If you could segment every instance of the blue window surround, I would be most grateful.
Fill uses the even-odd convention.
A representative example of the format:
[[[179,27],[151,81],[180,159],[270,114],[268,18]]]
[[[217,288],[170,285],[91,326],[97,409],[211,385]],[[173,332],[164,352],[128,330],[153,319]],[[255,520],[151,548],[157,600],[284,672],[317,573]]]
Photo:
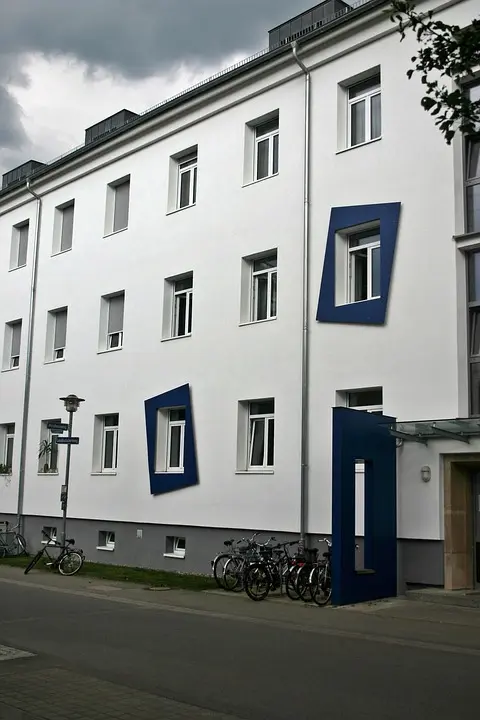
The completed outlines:
[[[145,414],[148,460],[151,494],[155,495],[177,490],[198,484],[198,477],[190,389],[189,385],[185,384],[145,401]],[[185,407],[184,466],[184,471],[180,473],[170,472],[155,472],[155,464],[158,410],[167,409],[173,407]]]
[[[401,204],[400,202],[339,207],[332,208],[331,212],[316,319],[321,322],[374,325],[384,325],[386,317],[390,285],[392,274]],[[380,223],[380,297],[375,299],[339,305],[335,305],[335,292],[336,260],[335,255],[336,233],[367,223],[376,221]]]

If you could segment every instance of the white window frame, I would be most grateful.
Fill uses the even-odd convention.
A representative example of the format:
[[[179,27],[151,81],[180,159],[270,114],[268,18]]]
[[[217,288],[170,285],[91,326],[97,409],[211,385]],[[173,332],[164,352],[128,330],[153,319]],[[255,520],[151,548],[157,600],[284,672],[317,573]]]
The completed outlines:
[[[248,405],[248,447],[247,470],[272,470],[274,466],[275,457],[273,459],[272,464],[268,464],[268,458],[269,438],[273,422],[273,433],[275,433],[275,405],[272,413],[268,413],[252,414],[251,408],[253,403],[260,402],[264,402],[273,401],[273,399],[263,399],[265,400],[251,401]],[[252,465],[252,458],[254,447],[254,441],[255,435],[254,431],[257,423],[264,423],[264,438],[263,461],[263,465]],[[274,447],[274,457],[276,453]]]
[[[57,527],[44,526],[42,529],[42,544],[47,545],[55,545],[57,541],[58,536],[57,531]],[[50,536],[51,540],[46,540],[44,534],[43,536],[43,531]]]
[[[9,369],[18,369],[20,365],[21,344],[22,338],[22,320],[8,323],[10,330],[10,336],[9,365]],[[16,327],[20,327],[20,347],[18,356],[13,354],[13,350],[14,330]]]
[[[12,471],[13,461],[13,457],[15,441],[15,423],[8,423],[3,426],[4,433],[3,454],[2,465],[7,469],[9,475]],[[8,463],[8,450],[11,443],[11,448],[12,462],[10,466]],[[9,428],[13,428],[13,432],[9,432]]]
[[[276,319],[277,315],[278,291],[278,260],[277,253],[275,252],[263,257],[259,257],[251,260],[251,269],[252,273],[251,288],[251,322],[260,322],[267,320]],[[258,318],[258,299],[259,295],[258,290],[258,285],[259,279],[263,276],[267,276],[267,318]],[[276,263],[275,267],[254,271],[256,261],[266,260],[275,257]],[[272,293],[273,275],[275,275],[276,286],[275,313],[271,313],[272,307]]]
[[[115,546],[116,540],[114,531],[99,531],[99,543],[96,548],[98,550],[107,550],[112,552],[115,550]]]
[[[172,328],[171,337],[181,337],[190,336],[192,333],[193,309],[193,275],[182,278],[173,281],[172,324]],[[181,299],[185,297],[185,333],[181,334],[179,332],[181,314],[180,316]],[[181,283],[190,279],[191,281],[191,287],[177,290],[177,283]]]
[[[125,292],[105,297],[107,303],[106,322],[106,350],[119,350],[123,348],[124,330],[125,295]],[[122,330],[118,330],[109,332],[111,305],[111,301],[121,297],[123,300]],[[117,339],[117,345],[113,344],[115,339]]]
[[[279,117],[277,116],[261,122],[253,128],[254,134],[254,163],[253,167],[254,171],[254,182],[259,181],[278,174],[279,170]],[[268,140],[268,166],[267,175],[263,177],[258,177],[258,149],[261,142]],[[277,128],[262,134],[257,134],[260,129],[265,125],[270,123],[274,120],[277,120]],[[275,157],[275,138],[278,138],[277,143],[277,155],[276,159],[277,169],[278,170],[274,171]]]
[[[381,138],[382,132],[380,130],[380,135],[374,138],[372,136],[372,132],[371,121],[372,115],[371,111],[372,99],[377,96],[381,96],[381,78],[380,74],[376,74],[350,85],[347,89],[347,104],[348,108],[347,129],[347,147],[356,147],[363,144]],[[352,116],[353,108],[357,103],[365,101],[365,139],[358,143],[352,143],[352,127],[353,129]],[[363,93],[353,98],[350,97],[350,91],[359,85],[371,80],[372,83],[378,79],[378,83],[371,90],[367,90]],[[382,119],[380,104],[380,122]]]
[[[354,392],[359,394],[369,392],[373,390],[382,390],[382,396],[383,394],[383,388],[378,387],[376,388],[363,388],[363,389],[347,391],[346,394],[346,406],[351,409],[369,412],[373,414],[383,414],[383,401],[381,405],[368,405],[354,406],[350,405],[350,397]]]
[[[102,430],[101,453],[101,472],[109,473],[116,472],[118,467],[118,442],[119,420],[118,413],[113,413],[102,416]],[[113,433],[113,445],[112,466],[108,468],[105,463],[105,456],[107,444],[106,441],[106,437],[108,433]],[[117,415],[117,425],[106,425],[105,422],[107,417],[113,417]]]
[[[184,473],[185,425],[186,424],[185,415],[183,420],[172,420],[172,413],[182,409],[185,413],[185,407],[181,407],[177,408],[170,408],[168,411],[167,430],[166,453],[166,471],[174,473]],[[171,460],[172,434],[172,428],[180,427],[180,449],[179,466],[171,466]]]
[[[195,205],[196,203],[198,176],[198,151],[196,151],[178,159],[177,199],[177,209],[183,209]],[[181,199],[182,177],[185,174],[190,174],[189,185],[189,194],[188,203],[184,205],[181,204]]]
[[[53,326],[53,360],[54,362],[66,359],[65,358],[66,342],[66,337],[68,318],[68,310],[66,308],[52,312],[54,321]],[[58,317],[60,313],[64,313],[66,317],[65,326],[65,343],[63,347],[55,347],[55,341],[57,326]]]
[[[348,286],[347,302],[351,304],[379,298],[382,295],[373,295],[372,285],[373,283],[373,264],[372,260],[373,250],[379,249],[381,254],[380,232],[380,228],[373,228],[370,230],[359,232],[352,232],[347,235],[347,258],[348,266],[347,270]],[[367,249],[367,298],[360,300],[355,300],[355,265],[354,258],[355,254],[366,249]],[[361,241],[359,245],[350,246],[351,240],[363,232],[367,232],[372,234],[378,235],[378,240],[370,242],[366,241]]]
[[[30,224],[28,220],[14,225],[12,231],[11,249],[10,258],[10,270],[15,270],[26,266],[28,262],[29,240]],[[25,262],[20,263],[21,236],[24,229],[26,229]]]
[[[186,555],[186,538],[178,536],[166,536],[166,552],[164,553],[164,557],[168,557],[175,558],[184,559]],[[184,547],[180,547],[181,544]]]

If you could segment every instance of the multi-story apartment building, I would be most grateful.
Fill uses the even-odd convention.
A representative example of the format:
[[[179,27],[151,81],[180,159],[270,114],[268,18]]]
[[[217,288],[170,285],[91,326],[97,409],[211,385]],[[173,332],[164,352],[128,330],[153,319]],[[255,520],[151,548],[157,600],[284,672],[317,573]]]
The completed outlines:
[[[0,520],[22,519],[28,543],[40,544],[42,527],[61,529],[60,489],[64,481],[65,451],[47,425],[66,417],[60,397],[73,392],[85,399],[73,420],[80,443],[72,448],[68,529],[92,560],[209,572],[209,560],[225,538],[262,530],[279,538],[303,535],[311,540],[332,533],[332,480],[338,460],[332,437],[332,406],[386,414],[396,444],[397,524],[400,581],[460,588],[480,583],[480,334],[480,145],[478,139],[457,137],[449,147],[420,105],[422,85],[405,77],[416,42],[411,36],[401,43],[382,0],[371,0],[352,8],[339,0],[332,0],[270,32],[270,48],[139,116],[125,110],[86,131],[85,145],[49,164],[29,163],[5,175],[0,198],[0,299],[3,353],[0,380]],[[474,0],[424,0],[418,6],[449,22],[467,25],[478,9]],[[359,457],[356,464],[356,535],[363,536],[362,481],[365,465]],[[480,85],[472,82],[464,88],[478,98]]]

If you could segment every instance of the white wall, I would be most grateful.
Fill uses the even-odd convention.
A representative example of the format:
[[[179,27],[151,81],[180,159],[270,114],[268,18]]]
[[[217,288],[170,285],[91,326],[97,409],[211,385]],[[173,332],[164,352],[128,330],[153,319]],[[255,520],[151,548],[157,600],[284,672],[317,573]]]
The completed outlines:
[[[126,521],[298,531],[299,527],[303,175],[303,78],[291,60],[282,60],[271,74],[252,73],[252,83],[232,86],[224,97],[216,90],[207,106],[192,100],[189,106],[108,145],[77,166],[42,183],[44,196],[24,508],[25,514],[50,515],[60,514],[59,493],[63,478],[63,458],[60,475],[37,475],[40,420],[63,415],[58,397],[73,392],[87,399],[74,419],[80,445],[72,449],[70,516]],[[305,59],[312,71],[312,228],[310,313],[311,407],[309,513],[309,532],[330,532],[331,512],[331,410],[339,390],[383,385],[385,412],[401,419],[455,417],[458,413],[457,295],[454,232],[453,154],[420,106],[420,84],[404,76],[415,46],[388,32],[390,24],[387,18],[376,25],[360,23],[336,31],[337,44],[322,41]],[[402,210],[386,326],[377,327],[318,324],[315,318],[331,206],[401,201]],[[156,497],[149,495],[143,400],[187,382],[191,384],[200,483],[195,487]],[[382,75],[382,140],[338,154],[338,82],[380,63]],[[276,436],[275,474],[236,474],[237,403],[243,399],[275,396]],[[278,247],[278,320],[239,328],[241,256]],[[399,533],[406,537],[440,537],[439,475],[426,487],[417,482],[415,464],[421,460],[414,453],[409,461],[399,458]],[[280,114],[280,172],[278,176],[243,188],[245,123],[277,108]],[[193,337],[161,343],[164,278],[187,271],[195,273]],[[197,143],[200,155],[197,206],[167,216],[169,157]],[[116,476],[92,475],[93,415],[118,412],[120,416],[119,468]],[[100,295],[125,289],[124,347],[120,352],[97,354]],[[129,229],[103,238],[106,184],[129,173],[131,177]],[[10,273],[0,288],[2,322],[27,313],[31,256],[28,268]],[[66,362],[44,365],[46,312],[68,305]],[[21,370],[0,375],[0,421],[18,423],[18,460],[24,354]],[[51,258],[54,207],[75,198],[73,250]],[[8,268],[10,227],[34,212],[34,202],[14,211],[14,200],[0,204],[0,267]],[[0,511],[15,512],[17,466],[9,489],[0,487]],[[474,2],[464,2],[444,16],[459,22],[475,14]]]

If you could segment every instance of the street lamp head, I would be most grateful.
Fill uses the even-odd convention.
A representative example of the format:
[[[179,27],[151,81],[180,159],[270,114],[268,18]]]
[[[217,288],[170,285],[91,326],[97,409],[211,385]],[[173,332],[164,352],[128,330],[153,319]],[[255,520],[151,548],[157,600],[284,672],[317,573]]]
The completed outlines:
[[[67,412],[76,412],[81,402],[84,402],[84,399],[80,398],[74,394],[70,394],[70,395],[60,398],[64,403]]]

